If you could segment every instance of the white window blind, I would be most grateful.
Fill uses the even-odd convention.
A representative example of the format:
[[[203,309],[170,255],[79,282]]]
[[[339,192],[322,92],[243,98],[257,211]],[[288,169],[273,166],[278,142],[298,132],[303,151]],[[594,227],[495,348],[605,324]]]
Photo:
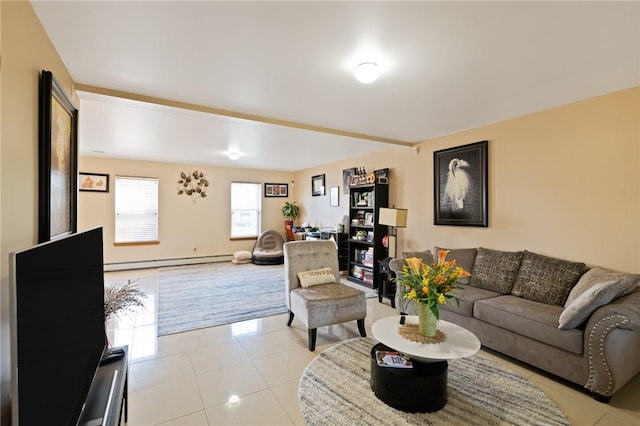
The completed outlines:
[[[115,243],[158,242],[158,178],[125,177],[116,176],[115,181]]]
[[[257,183],[243,183],[231,182],[231,238],[256,237],[261,233],[261,184]]]

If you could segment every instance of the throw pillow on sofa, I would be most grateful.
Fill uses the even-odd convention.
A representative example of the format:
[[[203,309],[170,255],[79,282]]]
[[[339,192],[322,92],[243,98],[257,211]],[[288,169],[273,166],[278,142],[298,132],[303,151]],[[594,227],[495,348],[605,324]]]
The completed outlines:
[[[480,247],[478,249],[470,279],[470,285],[503,294],[509,294],[513,288],[517,274],[519,269],[522,256],[522,251],[514,252],[509,252],[493,250]]]
[[[446,258],[447,261],[456,260],[456,266],[462,267],[465,270],[470,273],[472,272],[477,250],[476,248],[448,249],[436,246],[434,249],[434,256],[437,260],[437,254],[439,250],[450,250]],[[464,277],[466,278],[461,278],[457,281],[462,284],[469,284],[469,277]]]
[[[565,308],[568,306],[583,293],[599,283],[610,281],[619,282],[623,292],[616,297],[620,297],[632,292],[635,287],[640,284],[640,275],[614,271],[605,269],[600,267],[593,267],[583,274],[577,284],[572,289],[565,303]]]
[[[425,250],[427,251],[417,252],[403,252],[403,255],[404,259],[414,258],[418,258],[422,259],[423,263],[426,264],[430,264],[434,263],[434,257],[430,250]]]
[[[630,293],[637,285],[636,281],[629,280],[615,281],[617,280],[600,282],[592,286],[582,293],[569,304],[565,308],[559,318],[559,329],[569,329],[578,327],[589,318],[592,313],[598,308],[607,304],[621,296]]]
[[[568,261],[536,254],[525,250],[523,254],[518,274],[511,294],[523,298],[553,305],[563,306],[571,290],[585,271],[586,266],[584,263]]]

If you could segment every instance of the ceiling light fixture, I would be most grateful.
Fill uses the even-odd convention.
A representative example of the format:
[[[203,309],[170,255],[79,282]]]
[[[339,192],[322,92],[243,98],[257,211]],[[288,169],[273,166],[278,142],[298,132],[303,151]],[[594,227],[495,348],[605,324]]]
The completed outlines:
[[[228,158],[232,160],[236,160],[239,159],[240,155],[238,152],[231,152],[231,151],[227,153],[228,157]]]
[[[370,83],[374,81],[379,77],[380,73],[379,67],[376,63],[370,62],[365,62],[360,64],[356,67],[354,72],[356,79],[362,83],[366,84]]]

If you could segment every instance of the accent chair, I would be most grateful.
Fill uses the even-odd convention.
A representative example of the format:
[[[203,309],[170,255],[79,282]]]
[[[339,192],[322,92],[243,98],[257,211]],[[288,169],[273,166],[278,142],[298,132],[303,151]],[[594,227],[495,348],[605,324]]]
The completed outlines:
[[[293,241],[284,243],[284,253],[286,300],[286,305],[289,311],[289,319],[287,325],[290,326],[296,314],[308,329],[308,347],[310,351],[315,351],[317,328],[350,321],[356,320],[361,337],[366,337],[364,322],[367,311],[365,295],[362,291],[340,283],[338,257],[335,243],[328,240],[315,240],[313,241]]]

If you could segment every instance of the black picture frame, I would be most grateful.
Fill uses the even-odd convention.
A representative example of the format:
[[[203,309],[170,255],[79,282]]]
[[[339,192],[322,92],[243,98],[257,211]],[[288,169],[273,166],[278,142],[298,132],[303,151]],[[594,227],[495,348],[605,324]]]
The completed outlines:
[[[326,195],[325,182],[325,174],[321,174],[321,175],[312,176],[311,182],[312,186],[312,196],[322,196]]]
[[[39,184],[38,243],[44,242],[77,232],[77,139],[78,111],[60,84],[50,71],[42,70],[40,78],[39,97]]]
[[[264,197],[288,197],[288,184],[284,183],[264,183]]]
[[[356,168],[354,166],[353,168],[345,169],[343,171],[343,194],[349,194],[350,192],[350,188],[349,188],[352,184],[353,176],[354,176],[356,172]]]
[[[488,227],[488,141],[485,140],[457,147],[436,151],[434,153],[434,225],[445,225]]]
[[[78,177],[78,190],[88,192],[102,192],[109,193],[109,174],[93,173],[79,172]]]

